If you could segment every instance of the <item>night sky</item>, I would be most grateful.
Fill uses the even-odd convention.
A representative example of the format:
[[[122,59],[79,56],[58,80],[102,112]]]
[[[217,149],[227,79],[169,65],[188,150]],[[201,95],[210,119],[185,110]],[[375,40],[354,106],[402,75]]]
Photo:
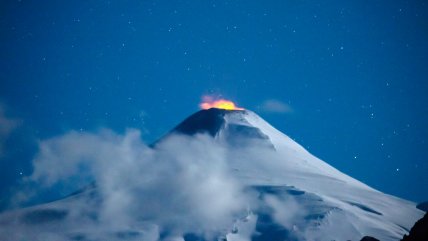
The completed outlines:
[[[20,179],[31,174],[31,162],[37,152],[38,141],[64,134],[70,131],[95,132],[101,128],[108,128],[122,134],[128,128],[136,128],[142,131],[142,139],[148,144],[159,138],[197,109],[203,95],[232,99],[240,106],[254,111],[278,129],[293,138],[316,156],[349,175],[381,191],[417,202],[428,200],[428,94],[428,4],[423,1],[318,1],[284,0],[268,1],[31,1],[0,1],[0,205],[16,189]]]

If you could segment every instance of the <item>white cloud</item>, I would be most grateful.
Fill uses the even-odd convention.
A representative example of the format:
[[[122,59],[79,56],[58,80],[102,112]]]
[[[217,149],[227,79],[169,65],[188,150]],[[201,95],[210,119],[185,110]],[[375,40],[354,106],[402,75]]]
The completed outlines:
[[[282,200],[275,196],[271,195],[266,195],[265,199],[268,206],[269,206],[274,210],[273,216],[276,221],[284,227],[285,227],[289,230],[293,230],[296,224],[295,221],[298,216],[303,216],[304,212],[302,207],[298,204],[299,203],[292,198],[294,197],[289,197],[284,200]]]
[[[273,99],[267,99],[269,100],[265,100],[259,107],[260,110],[265,112],[278,113],[289,113],[293,111],[293,109],[288,104],[283,102],[279,100]]]
[[[11,118],[7,116],[6,115],[4,106],[0,103],[0,158],[4,153],[4,146],[5,142],[9,137],[14,130],[19,126],[21,122],[20,120]]]
[[[246,212],[248,205],[248,199],[243,191],[244,187],[230,174],[227,165],[227,155],[225,149],[207,135],[186,136],[174,135],[158,144],[155,149],[146,146],[141,140],[139,131],[130,128],[124,135],[119,135],[108,130],[103,130],[98,133],[82,133],[73,131],[61,136],[39,142],[39,152],[34,161],[34,173],[26,179],[32,183],[40,184],[42,188],[51,188],[59,183],[72,191],[93,180],[97,183],[97,188],[102,197],[103,202],[99,207],[98,220],[94,229],[109,230],[120,227],[137,227],[143,225],[140,220],[147,220],[159,227],[159,233],[168,228],[171,238],[180,237],[186,233],[194,233],[207,237],[218,235],[219,230],[228,230],[239,216]],[[74,204],[74,212],[82,212],[89,205],[82,203],[80,205]],[[80,227],[83,222],[81,217],[78,221],[73,221],[71,227]]]
[[[270,180],[273,176],[264,176],[260,173],[275,173],[267,167],[280,170],[283,163],[276,159],[270,147],[261,146],[258,142],[234,149],[221,144],[210,136],[201,134],[193,136],[172,135],[152,148],[142,143],[139,130],[129,129],[123,135],[104,129],[97,133],[71,132],[39,142],[39,151],[34,160],[34,172],[26,180],[35,188],[34,193],[57,186],[65,188],[72,192],[95,180],[99,200],[90,197],[68,199],[46,206],[68,210],[68,214],[64,222],[53,225],[31,225],[19,224],[0,228],[0,237],[8,236],[10,240],[21,240],[30,237],[34,240],[69,240],[70,235],[84,233],[87,240],[120,240],[116,234],[128,230],[138,231],[138,240],[183,240],[183,234],[192,233],[211,241],[220,236],[229,240],[250,241],[256,230],[258,216],[252,213],[258,210],[271,210],[274,221],[286,228],[293,228],[293,220],[298,214],[295,210],[300,208],[293,199],[282,199],[267,195],[262,201],[258,192],[247,187]],[[7,225],[5,220],[15,220],[1,215],[0,223]],[[33,193],[19,192],[20,199],[27,197]],[[257,173],[246,170],[246,166],[254,166]],[[61,231],[54,227],[61,225]],[[261,176],[259,181],[255,176]],[[241,171],[246,175],[240,176]]]

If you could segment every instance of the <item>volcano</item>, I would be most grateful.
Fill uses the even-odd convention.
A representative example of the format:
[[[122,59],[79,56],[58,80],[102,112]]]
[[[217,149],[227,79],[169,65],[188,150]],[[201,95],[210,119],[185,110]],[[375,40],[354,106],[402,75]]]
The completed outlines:
[[[90,225],[78,228],[67,224],[83,215],[88,220],[98,220],[104,196],[98,191],[98,184],[86,188],[58,201],[6,212],[0,215],[0,236],[2,240],[47,240],[38,235],[42,231],[55,238],[69,240],[224,240],[232,241],[241,240],[267,241],[284,240],[360,240],[365,236],[371,236],[384,241],[401,239],[408,232],[415,222],[423,216],[424,212],[416,208],[416,204],[381,192],[341,172],[313,155],[289,137],[276,129],[251,110],[228,110],[212,108],[197,112],[186,119],[150,147],[154,152],[167,148],[164,144],[175,136],[184,136],[189,139],[205,136],[225,149],[228,153],[226,163],[229,176],[243,187],[242,192],[249,197],[248,205],[242,207],[242,212],[235,214],[230,226],[211,231],[211,235],[205,235],[203,230],[188,231],[174,234],[172,239],[167,227],[151,222],[149,217],[140,218],[146,225],[124,225],[123,227],[109,226],[108,231],[96,229],[103,235],[95,235]],[[149,237],[147,229],[156,229],[157,235]],[[170,213],[172,219],[176,214]],[[174,205],[174,201],[167,204]],[[85,204],[82,208],[82,199]]]

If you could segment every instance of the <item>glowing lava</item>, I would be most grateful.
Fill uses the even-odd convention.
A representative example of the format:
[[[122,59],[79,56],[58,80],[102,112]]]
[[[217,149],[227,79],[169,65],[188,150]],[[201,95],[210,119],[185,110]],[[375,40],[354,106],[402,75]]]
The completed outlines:
[[[215,108],[229,110],[244,110],[244,108],[237,107],[233,102],[228,100],[222,99],[214,99],[210,97],[205,97],[204,96],[203,101],[200,105],[199,104],[200,108],[205,109]]]

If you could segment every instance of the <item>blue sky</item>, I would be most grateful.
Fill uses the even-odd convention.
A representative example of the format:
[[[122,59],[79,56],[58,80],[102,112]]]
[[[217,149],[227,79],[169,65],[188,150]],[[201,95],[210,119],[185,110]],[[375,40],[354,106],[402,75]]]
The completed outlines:
[[[418,202],[428,200],[428,163],[427,159],[428,115],[427,79],[428,47],[428,5],[423,1],[323,1],[319,3],[308,1],[68,1],[1,1],[0,6],[0,126],[1,152],[0,160],[0,196],[7,197],[22,177],[31,174],[31,162],[37,152],[37,142],[72,131],[92,132],[106,127],[122,134],[128,127],[142,130],[144,142],[150,143],[160,137],[186,117],[196,111],[203,95],[223,96],[259,114],[277,128],[293,138],[315,155],[344,172],[384,192]]]

